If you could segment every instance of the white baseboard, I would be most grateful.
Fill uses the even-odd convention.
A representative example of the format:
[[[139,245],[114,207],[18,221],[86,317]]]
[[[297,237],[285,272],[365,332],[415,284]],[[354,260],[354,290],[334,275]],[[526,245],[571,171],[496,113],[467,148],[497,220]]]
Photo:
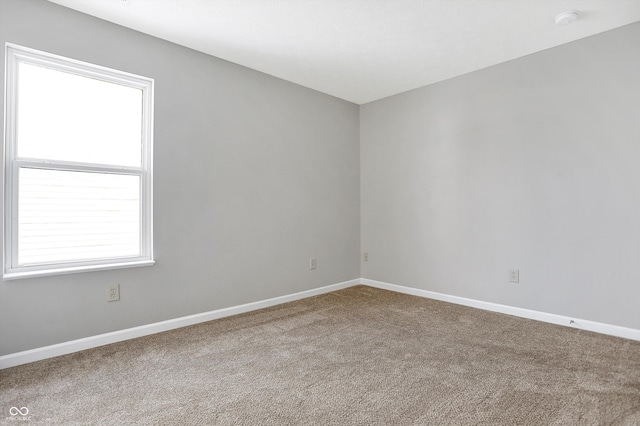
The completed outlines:
[[[7,368],[118,342],[213,320],[269,307],[288,302],[331,292],[361,284],[373,287],[476,308],[570,327],[633,340],[640,341],[640,330],[553,314],[455,296],[367,279],[352,280],[292,294],[240,305],[126,329],[11,354],[0,356],[0,369]]]
[[[505,305],[471,299],[403,286],[367,279],[361,279],[360,282],[365,285],[378,288],[452,303],[515,316],[594,332],[633,340],[640,341],[640,330],[575,318]]]
[[[241,305],[187,316],[131,328],[107,333],[48,346],[0,356],[0,369],[3,369],[28,363],[105,345],[187,326],[235,315],[269,307],[346,288],[360,284],[360,279],[347,281],[310,290]]]

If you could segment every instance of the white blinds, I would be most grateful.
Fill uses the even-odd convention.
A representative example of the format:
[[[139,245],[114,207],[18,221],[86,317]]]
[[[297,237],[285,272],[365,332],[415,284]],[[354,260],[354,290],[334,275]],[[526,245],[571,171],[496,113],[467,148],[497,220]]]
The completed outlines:
[[[140,255],[140,176],[25,168],[21,168],[19,172],[18,227],[18,258],[21,265],[58,262],[72,260],[76,261]]]

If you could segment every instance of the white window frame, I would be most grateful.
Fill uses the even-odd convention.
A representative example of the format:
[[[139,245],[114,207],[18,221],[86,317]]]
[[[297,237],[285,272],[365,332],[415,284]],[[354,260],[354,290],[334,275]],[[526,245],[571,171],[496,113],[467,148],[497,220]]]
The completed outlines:
[[[5,110],[4,177],[4,280],[53,275],[98,270],[154,265],[153,250],[152,194],[153,122],[153,101],[154,79],[140,76],[8,43],[5,50]],[[18,172],[21,167],[35,168],[51,170],[134,175],[140,177],[140,256],[109,258],[95,260],[55,262],[27,266],[18,264]],[[89,163],[39,159],[18,157],[16,133],[17,121],[18,63],[31,64],[130,87],[141,89],[143,94],[141,167],[128,167]]]

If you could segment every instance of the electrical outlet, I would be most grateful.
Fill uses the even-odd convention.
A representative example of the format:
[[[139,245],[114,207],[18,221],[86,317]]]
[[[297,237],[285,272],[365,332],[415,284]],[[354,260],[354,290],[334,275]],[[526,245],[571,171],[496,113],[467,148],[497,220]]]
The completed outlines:
[[[316,259],[317,258],[314,257],[310,258],[309,267],[310,270],[312,270],[316,269],[317,263],[316,264]]]
[[[511,269],[513,270],[509,270],[509,281],[513,283],[519,283],[519,270],[517,269]]]
[[[364,262],[368,262],[368,252],[364,252],[363,255],[363,260]]]
[[[116,284],[116,285],[108,287],[108,296],[107,301],[109,302],[118,301],[120,300],[119,289],[119,284]]]

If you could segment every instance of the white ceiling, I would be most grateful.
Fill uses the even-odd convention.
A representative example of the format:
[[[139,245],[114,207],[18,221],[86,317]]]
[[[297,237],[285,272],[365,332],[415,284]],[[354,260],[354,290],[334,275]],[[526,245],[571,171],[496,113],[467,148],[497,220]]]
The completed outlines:
[[[90,0],[49,0],[55,3],[299,84],[358,104],[362,104],[546,49],[640,20],[640,0]],[[578,9],[579,21],[565,26],[555,26],[553,17],[566,9]]]

